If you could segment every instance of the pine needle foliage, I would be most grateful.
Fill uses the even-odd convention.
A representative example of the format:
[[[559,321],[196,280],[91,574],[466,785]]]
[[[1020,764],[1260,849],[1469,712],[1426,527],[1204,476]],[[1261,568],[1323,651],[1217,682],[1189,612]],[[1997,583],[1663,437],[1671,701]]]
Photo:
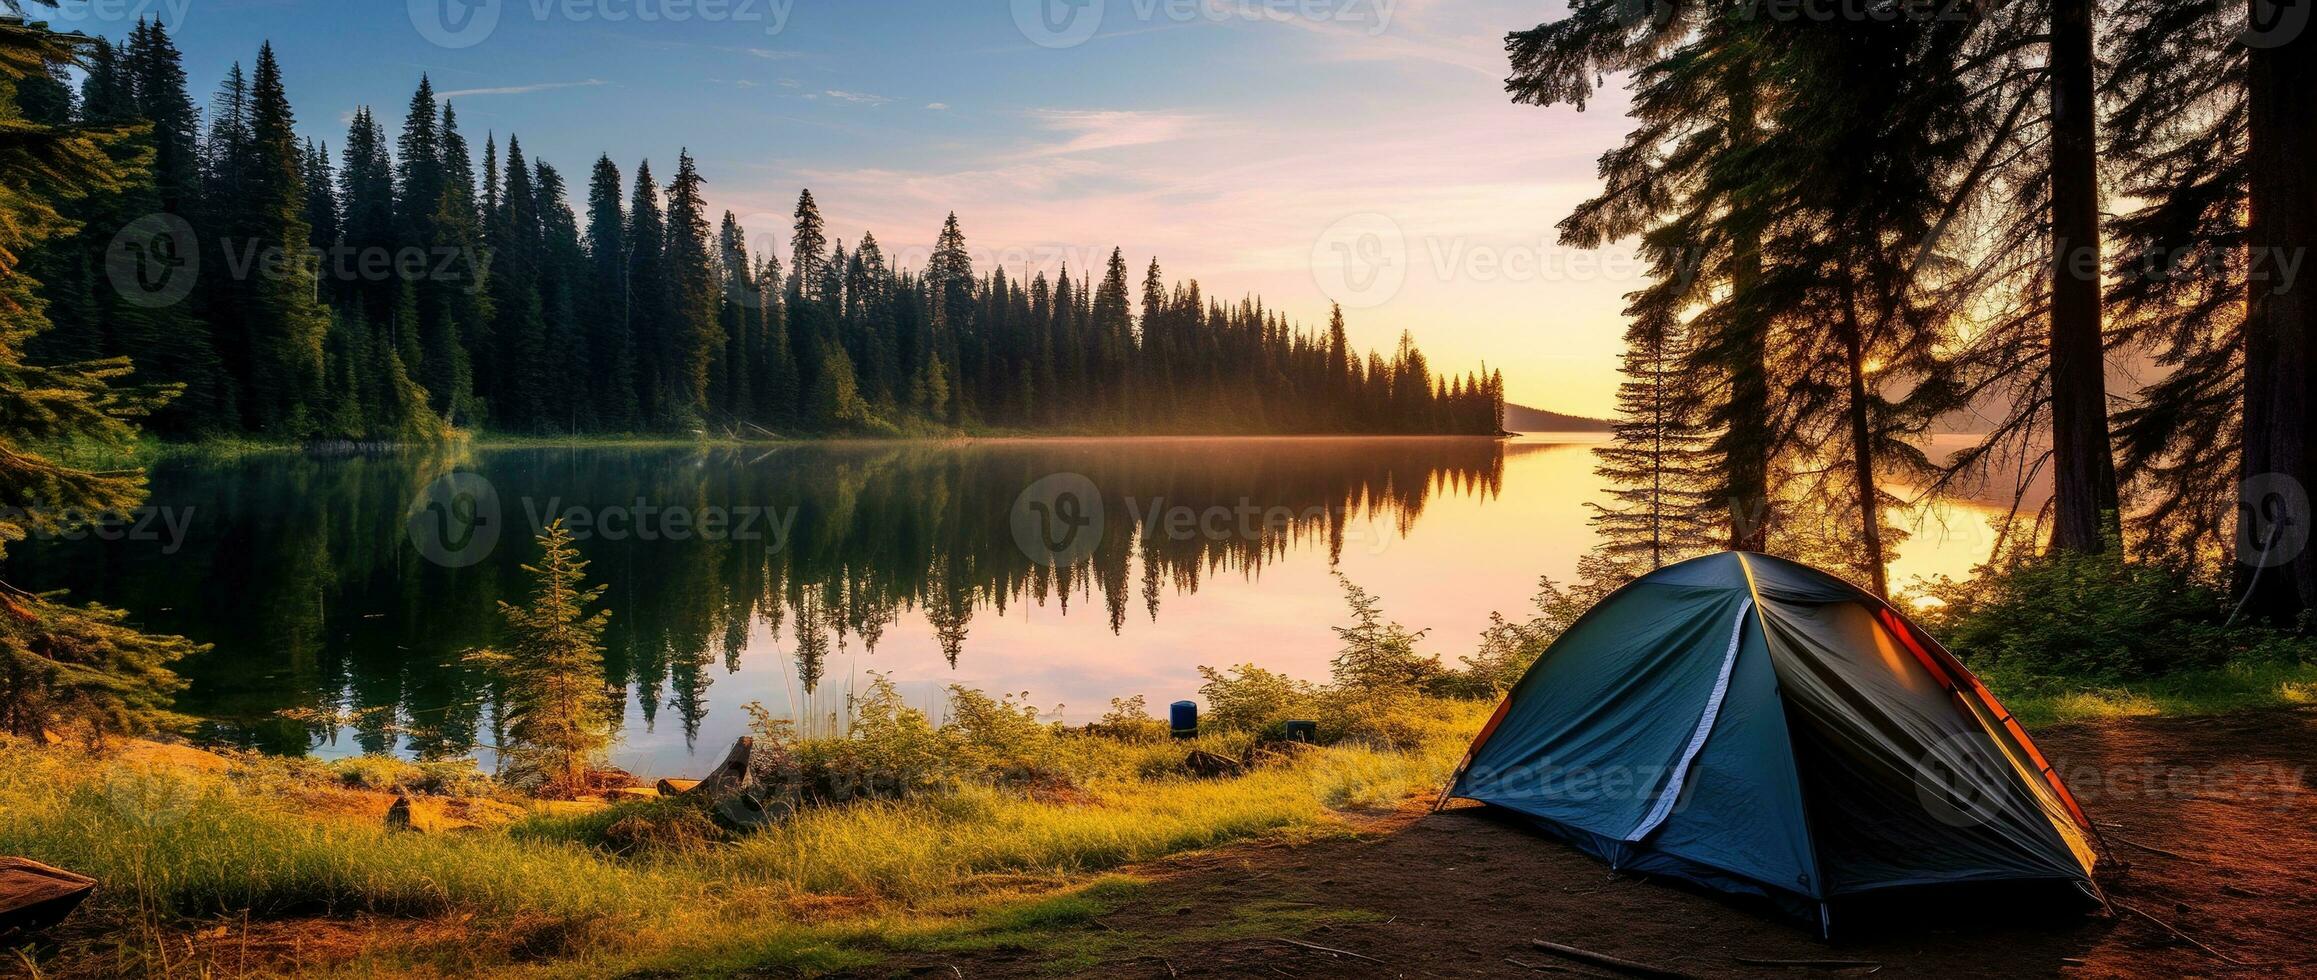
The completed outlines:
[[[557,520],[536,538],[544,554],[537,564],[523,566],[536,583],[529,605],[499,604],[509,635],[508,649],[476,651],[469,660],[493,672],[503,685],[499,709],[506,740],[503,750],[514,771],[543,780],[546,792],[580,790],[613,740],[612,702],[604,687],[601,636],[610,616],[609,610],[588,610],[602,596],[605,586],[587,587],[584,578],[588,562],[581,558],[570,531]]]
[[[129,169],[108,150],[134,133],[131,129],[45,125],[25,118],[17,108],[16,86],[81,58],[85,39],[58,35],[36,26],[0,24],[0,243],[0,560],[15,542],[123,514],[143,499],[143,473],[132,470],[96,471],[69,466],[41,454],[40,445],[74,443],[126,448],[137,432],[130,422],[173,393],[166,389],[123,389],[111,384],[133,370],[125,357],[49,366],[27,363],[25,345],[48,328],[36,282],[19,266],[28,249],[77,230],[56,205],[122,187]],[[93,744],[114,733],[141,733],[174,726],[183,720],[168,709],[181,684],[168,665],[200,648],[180,637],[146,635],[127,624],[125,613],[94,605],[70,606],[60,593],[32,594],[0,583],[0,732],[33,737],[72,733]]]

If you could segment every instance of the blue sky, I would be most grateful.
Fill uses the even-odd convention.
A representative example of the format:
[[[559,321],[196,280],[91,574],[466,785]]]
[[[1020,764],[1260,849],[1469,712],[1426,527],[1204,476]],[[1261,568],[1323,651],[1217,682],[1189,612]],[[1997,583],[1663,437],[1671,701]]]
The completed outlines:
[[[469,135],[515,133],[577,185],[596,156],[609,152],[625,172],[647,157],[663,179],[685,146],[699,159],[715,207],[737,213],[758,247],[781,248],[797,189],[810,186],[836,234],[851,243],[867,228],[909,265],[919,265],[944,214],[955,209],[981,265],[1076,270],[1122,246],[1136,275],[1154,254],[1170,278],[1197,277],[1212,295],[1256,292],[1308,325],[1324,322],[1330,298],[1343,300],[1356,341],[1387,347],[1405,326],[1442,368],[1503,367],[1515,400],[1562,410],[1606,413],[1614,389],[1622,294],[1640,285],[1628,248],[1576,253],[1554,245],[1553,224],[1596,188],[1594,161],[1625,129],[1617,92],[1584,113],[1510,105],[1502,92],[1502,34],[1561,12],[1562,4],[1481,0],[163,0],[81,0],[26,9],[63,27],[119,37],[144,13],[171,22],[201,103],[233,61],[250,61],[261,39],[275,42],[304,131],[337,146],[353,108],[368,104],[394,126],[421,72],[453,97]]]

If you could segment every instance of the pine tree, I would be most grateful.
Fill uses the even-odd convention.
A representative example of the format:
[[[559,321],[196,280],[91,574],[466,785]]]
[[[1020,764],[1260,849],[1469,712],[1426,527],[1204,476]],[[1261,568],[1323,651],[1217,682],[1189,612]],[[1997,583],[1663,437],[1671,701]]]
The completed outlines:
[[[505,154],[503,183],[485,208],[491,255],[491,347],[478,359],[478,392],[496,423],[520,431],[536,431],[546,422],[543,399],[547,330],[541,283],[546,258],[544,237],[533,174],[517,137],[510,135]]]
[[[443,188],[430,223],[437,257],[449,254],[451,273],[438,280],[431,279],[420,293],[419,324],[421,354],[417,379],[428,392],[433,410],[450,424],[479,424],[484,413],[474,392],[474,352],[485,347],[491,314],[484,234],[476,202],[476,183],[472,157],[452,105],[444,102],[441,111],[441,163]]]
[[[530,605],[498,604],[508,628],[508,650],[477,651],[471,659],[497,676],[503,688],[499,711],[507,736],[506,753],[517,769],[537,773],[548,792],[578,792],[587,786],[589,776],[612,741],[609,702],[605,689],[601,636],[610,615],[607,610],[588,611],[603,595],[604,586],[587,587],[583,576],[589,563],[581,558],[570,533],[557,520],[536,538],[544,554],[537,564],[522,566],[534,579]]]
[[[1716,496],[1731,505],[1728,545],[1741,551],[1767,548],[1768,523],[1758,511],[1771,499],[1771,456],[1782,437],[1772,429],[1771,387],[1766,365],[1774,307],[1760,300],[1762,238],[1767,220],[1758,196],[1748,193],[1762,135],[1762,89],[1756,34],[1769,28],[1743,0],[1636,6],[1632,0],[1575,0],[1569,17],[1508,36],[1513,72],[1506,85],[1517,103],[1585,107],[1602,78],[1618,73],[1632,78],[1634,131],[1600,161],[1605,190],[1561,222],[1561,241],[1583,249],[1637,236],[1653,283],[1629,297],[1628,316],[1637,320],[1692,312],[1692,383],[1710,393],[1708,416],[1718,457]],[[1661,153],[1665,146],[1685,146],[1683,153]]]
[[[1103,280],[1095,294],[1094,327],[1099,354],[1102,407],[1117,424],[1125,424],[1132,395],[1128,367],[1134,352],[1134,343],[1126,266],[1121,249],[1114,248],[1106,266]]]
[[[746,244],[746,233],[732,212],[725,211],[718,233],[718,279],[721,285],[717,321],[724,342],[715,353],[709,373],[712,404],[718,413],[734,419],[754,419],[754,369],[763,335],[762,321],[764,306]]]
[[[665,324],[667,349],[658,386],[664,393],[660,423],[680,429],[696,428],[708,414],[708,380],[710,361],[724,342],[718,322],[718,258],[712,244],[703,180],[687,151],[680,154],[677,174],[668,194],[666,256],[671,319]]]
[[[303,156],[281,70],[270,44],[262,45],[249,86],[246,154],[237,194],[211,196],[232,214],[231,266],[250,270],[230,286],[246,319],[249,348],[245,409],[256,432],[293,438],[305,435],[322,396],[323,346],[330,318],[316,297],[316,272],[304,259],[310,249],[310,228],[304,218]],[[251,264],[264,262],[270,253],[288,258],[281,275]]]
[[[1596,474],[1611,483],[1605,494],[1612,503],[1591,505],[1609,580],[1598,584],[1615,585],[1681,559],[1716,549],[1716,518],[1708,491],[1713,481],[1706,437],[1695,420],[1699,409],[1686,380],[1686,357],[1674,327],[1662,320],[1637,321],[1627,331],[1621,369],[1625,379],[1618,389],[1618,417],[1612,443],[1596,448]]]
[[[141,19],[129,43],[129,70],[133,77],[138,116],[148,124],[155,153],[152,174],[162,212],[192,216],[200,211],[201,180],[199,151],[198,112],[190,96],[180,53],[158,19],[148,22]]]
[[[353,262],[325,261],[324,273],[340,303],[355,303],[372,325],[390,322],[399,291],[395,275],[364,271],[366,263],[393,256],[404,239],[395,208],[395,177],[386,134],[368,107],[358,107],[351,122],[345,146],[340,195],[343,209],[343,243]],[[326,249],[341,242],[326,242],[317,235],[315,244]]]
[[[667,348],[665,327],[674,311],[666,260],[667,231],[648,160],[636,169],[628,216],[627,237],[628,253],[628,349],[633,352],[631,369],[637,393],[635,401],[638,421],[663,418],[662,400],[666,397],[658,382],[664,375],[662,364]]]
[[[621,173],[607,154],[595,163],[589,183],[586,246],[589,258],[588,301],[582,313],[585,327],[591,397],[585,402],[597,426],[615,431],[634,425],[638,411],[634,372],[634,352],[629,331],[629,260]]]
[[[17,23],[0,23],[0,127],[11,135],[0,147],[0,405],[0,560],[8,543],[68,529],[88,515],[124,513],[142,499],[142,472],[82,470],[42,456],[34,446],[80,442],[126,450],[136,435],[130,420],[172,392],[114,389],[110,383],[132,371],[126,358],[51,367],[26,363],[22,351],[46,326],[37,284],[22,267],[20,256],[75,231],[57,205],[94,194],[117,193],[132,176],[109,152],[131,134],[120,128],[41,124],[23,117],[13,97],[17,83],[75,61],[88,42]],[[94,605],[69,606],[60,594],[35,595],[0,586],[0,731],[31,737],[76,730],[87,740],[170,727],[182,720],[169,711],[172,696],[183,684],[168,665],[200,648],[181,638],[146,635],[126,625],[126,613]]]
[[[539,283],[544,330],[540,372],[529,382],[537,386],[542,426],[568,431],[576,428],[583,406],[592,399],[584,381],[589,375],[588,351],[580,312],[590,274],[589,260],[581,240],[578,218],[567,203],[567,186],[559,171],[544,161],[534,161],[535,212],[541,217],[541,270]]]

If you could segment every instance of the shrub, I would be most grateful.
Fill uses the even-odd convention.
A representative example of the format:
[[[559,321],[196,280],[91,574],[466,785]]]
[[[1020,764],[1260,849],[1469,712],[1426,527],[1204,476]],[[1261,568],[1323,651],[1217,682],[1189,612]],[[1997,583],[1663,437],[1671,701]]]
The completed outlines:
[[[471,759],[457,759],[426,762],[412,762],[385,755],[365,755],[325,763],[326,772],[348,788],[387,792],[410,793],[455,797],[474,797],[490,795],[496,787],[496,782]]]
[[[724,832],[701,806],[685,800],[666,800],[640,806],[621,807],[619,816],[602,830],[602,845],[622,856],[650,853],[694,853],[707,850],[726,839]]]
[[[1352,614],[1352,625],[1333,627],[1343,645],[1332,664],[1332,680],[1337,687],[1379,693],[1413,692],[1439,679],[1445,672],[1437,657],[1420,653],[1414,648],[1427,631],[1411,631],[1384,617],[1379,600],[1338,572]]]
[[[1541,578],[1533,602],[1537,612],[1525,621],[1511,621],[1500,613],[1492,613],[1490,625],[1483,630],[1477,652],[1458,658],[1464,667],[1432,684],[1431,692],[1441,696],[1476,699],[1495,698],[1510,690],[1561,635],[1597,601],[1611,591],[1598,585],[1563,588],[1548,578]]]
[[[1150,717],[1145,697],[1139,694],[1128,698],[1115,698],[1110,701],[1111,708],[1098,721],[1089,726],[1088,734],[1133,744],[1147,744],[1161,742],[1168,738],[1171,732],[1169,723]]]
[[[945,727],[952,733],[958,752],[954,763],[978,778],[1039,783],[1061,780],[1056,765],[1056,738],[1052,728],[1040,722],[1038,710],[1027,703],[1027,693],[994,699],[979,690],[954,684],[948,688],[951,720]]]
[[[2231,596],[2183,569],[2105,555],[2054,554],[1988,568],[1964,583],[1941,577],[1921,590],[1932,601],[1917,619],[1978,671],[2028,685],[2040,679],[2121,681],[2218,666],[2240,659],[2267,661],[2301,659],[2307,648],[2275,631],[2245,624],[2227,625]]]
[[[1291,719],[1313,717],[1315,705],[1315,689],[1307,682],[1245,663],[1227,673],[1203,665],[1198,669],[1205,680],[1200,689],[1200,696],[1205,706],[1203,725],[1226,731],[1258,731],[1271,728]]]

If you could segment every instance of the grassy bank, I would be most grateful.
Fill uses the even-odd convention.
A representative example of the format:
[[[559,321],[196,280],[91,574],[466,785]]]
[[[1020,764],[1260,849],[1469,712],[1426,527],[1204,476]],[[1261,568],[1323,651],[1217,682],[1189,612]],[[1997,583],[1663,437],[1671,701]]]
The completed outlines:
[[[1489,707],[1476,702],[1426,700],[1405,706],[1421,741],[1399,748],[1342,745],[1270,757],[1234,778],[1198,779],[1180,771],[1180,743],[1096,745],[1106,772],[1075,784],[966,783],[911,797],[807,807],[791,822],[725,841],[679,832],[699,815],[678,801],[540,808],[508,824],[442,835],[389,831],[377,817],[384,797],[348,788],[346,773],[246,756],[206,771],[90,756],[74,750],[0,743],[0,851],[82,871],[104,886],[71,930],[71,942],[40,960],[57,975],[225,971],[267,922],[384,920],[420,924],[421,940],[365,952],[331,949],[323,930],[293,959],[300,967],[421,974],[523,969],[546,975],[608,975],[644,968],[710,972],[740,967],[806,971],[871,962],[888,953],[1024,928],[1046,917],[1089,914],[1104,890],[1131,887],[1100,876],[1125,864],[1246,839],[1297,839],[1348,832],[1343,811],[1385,806],[1438,787]],[[1244,737],[1201,740],[1201,747],[1227,752],[1248,743]]]
[[[2123,718],[2208,715],[2275,707],[2317,705],[2317,664],[2240,664],[2211,669],[2185,671],[2141,680],[2096,682],[2047,681],[2013,685],[1995,687],[2006,706],[2028,727]]]
[[[943,753],[975,760],[925,792],[806,807],[794,819],[759,834],[721,835],[696,808],[668,799],[602,805],[521,803],[485,780],[372,759],[329,764],[227,754],[208,766],[0,741],[0,850],[88,873],[105,886],[64,937],[33,960],[49,976],[240,973],[599,976],[658,970],[684,975],[756,970],[806,973],[874,965],[892,956],[1003,946],[1035,947],[1062,967],[1116,954],[1105,931],[1078,928],[1139,887],[1117,869],[1159,857],[1247,840],[1297,841],[1354,832],[1358,814],[1436,789],[1492,706],[1485,701],[1411,698],[1363,724],[1399,733],[1399,746],[1353,742],[1289,753],[1256,752],[1253,733],[1217,734],[1189,744],[1045,729],[994,757],[983,742],[955,741]],[[2281,668],[2182,675],[2127,688],[2046,695],[2013,691],[2008,700],[2032,723],[2228,710],[2307,700],[2317,674]],[[506,814],[478,829],[446,833],[390,831],[379,818],[392,788],[471,796],[478,810]],[[1181,765],[1189,748],[1255,761],[1242,775],[1195,779]],[[1323,909],[1242,909],[1248,928],[1272,929]],[[990,779],[999,770],[1033,773],[1028,778]]]

